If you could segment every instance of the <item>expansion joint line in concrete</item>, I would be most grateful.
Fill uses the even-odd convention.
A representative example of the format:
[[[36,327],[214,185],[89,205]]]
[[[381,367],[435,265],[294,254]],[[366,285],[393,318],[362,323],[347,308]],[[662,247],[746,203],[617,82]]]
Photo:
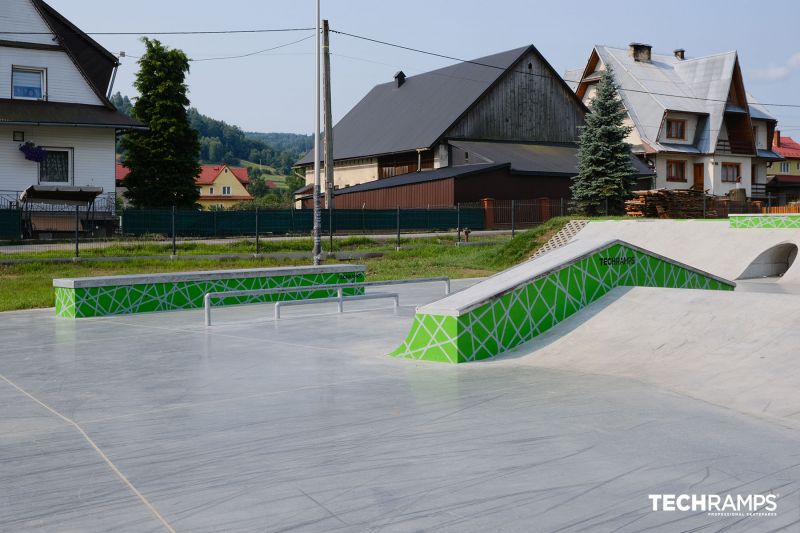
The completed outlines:
[[[79,424],[43,402],[12,381],[2,374],[0,374],[0,378],[10,386],[58,418],[75,428],[91,447],[103,460],[108,465],[112,471],[134,494],[170,533],[175,533],[175,530],[156,508],[132,483],[119,469]]]

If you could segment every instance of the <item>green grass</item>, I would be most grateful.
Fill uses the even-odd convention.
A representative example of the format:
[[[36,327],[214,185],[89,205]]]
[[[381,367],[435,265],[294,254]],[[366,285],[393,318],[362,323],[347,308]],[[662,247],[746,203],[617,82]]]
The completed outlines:
[[[367,266],[367,280],[379,280],[446,275],[455,278],[487,276],[514,265],[527,258],[565,224],[570,218],[562,216],[530,230],[519,232],[513,240],[506,235],[477,238],[471,240],[497,241],[493,246],[455,246],[453,236],[432,237],[425,239],[401,239],[401,251],[395,251],[395,241],[379,242],[364,236],[355,236],[335,241],[335,250],[382,251],[384,256],[360,261]],[[52,283],[53,278],[64,278],[179,271],[295,265],[308,264],[308,260],[244,259],[187,259],[169,261],[154,259],[136,259],[126,262],[103,262],[53,263],[39,262],[11,265],[0,265],[0,311],[54,306]],[[245,244],[215,245],[191,243],[182,246],[180,253],[190,254],[235,253]],[[274,250],[266,247],[269,243],[277,251],[309,251],[311,239],[293,239],[271,243],[264,242],[263,252]],[[169,255],[169,247],[149,243],[136,247],[131,255]],[[244,251],[250,254],[253,249],[249,248]]]

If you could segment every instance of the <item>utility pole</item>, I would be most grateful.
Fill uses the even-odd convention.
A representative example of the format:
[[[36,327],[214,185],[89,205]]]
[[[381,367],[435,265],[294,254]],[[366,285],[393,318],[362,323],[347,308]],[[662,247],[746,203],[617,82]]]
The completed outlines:
[[[333,134],[331,100],[330,67],[329,26],[328,19],[323,20],[323,68],[324,110],[324,163],[326,186],[326,206],[328,210],[330,241],[330,253],[333,253],[333,240],[334,178],[333,145]]]
[[[315,114],[314,145],[314,180],[313,201],[314,205],[313,222],[313,265],[319,265],[321,257],[321,244],[320,239],[321,235],[320,191],[320,0],[316,0],[315,29],[316,29],[315,54],[315,100],[314,104]]]

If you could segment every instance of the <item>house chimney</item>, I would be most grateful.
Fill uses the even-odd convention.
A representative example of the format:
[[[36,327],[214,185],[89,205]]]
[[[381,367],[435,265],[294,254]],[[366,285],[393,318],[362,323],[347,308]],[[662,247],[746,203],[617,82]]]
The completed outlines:
[[[681,48],[677,49],[676,48],[673,52],[675,57],[680,60],[684,60],[685,58],[685,50]]]
[[[773,140],[773,144],[776,148],[781,146],[781,137],[780,130],[776,130],[774,131]]]
[[[406,78],[406,75],[402,72],[404,71],[398,71],[394,76],[395,81],[396,85],[397,88],[401,87],[404,83]]]
[[[629,43],[629,55],[636,61],[651,61],[651,52],[652,46],[648,44],[638,43]]]

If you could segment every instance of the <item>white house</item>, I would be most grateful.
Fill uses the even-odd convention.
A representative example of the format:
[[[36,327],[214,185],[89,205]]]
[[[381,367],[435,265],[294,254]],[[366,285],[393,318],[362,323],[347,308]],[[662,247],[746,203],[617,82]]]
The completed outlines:
[[[594,96],[597,82],[608,66],[612,67],[620,96],[628,115],[626,122],[632,129],[627,141],[632,145],[633,151],[657,172],[652,187],[703,190],[715,195],[723,195],[735,188],[744,188],[748,197],[764,197],[767,180],[767,163],[782,158],[772,151],[772,140],[777,121],[746,92],[736,51],[689,59],[682,48],[668,55],[654,54],[648,44],[632,43],[627,50],[599,45],[595,46],[584,69],[566,72],[565,78],[571,82],[576,93],[588,106]]]
[[[0,11],[0,190],[3,198],[11,198],[31,185],[65,185],[102,187],[105,194],[114,194],[115,188],[115,140],[117,131],[143,127],[135,121],[117,111],[108,99],[118,59],[84,33],[42,0],[2,0]],[[44,159],[40,162],[28,159],[19,147],[25,143],[44,148]]]

